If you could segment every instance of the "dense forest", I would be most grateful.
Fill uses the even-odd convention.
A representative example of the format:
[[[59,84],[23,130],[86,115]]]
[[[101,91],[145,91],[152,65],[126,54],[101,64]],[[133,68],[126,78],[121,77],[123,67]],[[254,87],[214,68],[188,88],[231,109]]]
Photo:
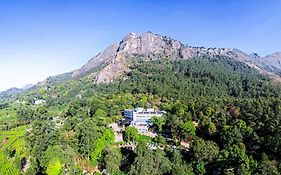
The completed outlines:
[[[244,175],[251,174],[281,174],[281,86],[273,82],[255,70],[244,64],[227,57],[206,58],[180,59],[162,59],[151,61],[144,61],[140,59],[133,59],[129,66],[131,70],[125,77],[108,84],[94,84],[90,76],[86,76],[47,86],[43,86],[20,95],[8,102],[0,105],[1,140],[0,165],[0,174],[87,174],[146,175],[225,174],[229,175],[234,174]],[[122,117],[122,110],[135,107],[154,108],[163,110],[167,112],[162,119],[153,118],[153,125],[150,129],[158,135],[153,138],[139,134],[134,127],[128,127],[123,133],[124,141],[120,143],[114,141],[114,133],[109,124],[116,122]],[[36,100],[43,100],[43,104],[35,104]],[[1,116],[8,115],[12,118],[5,119]],[[134,144],[134,149],[125,146]],[[157,145],[157,149],[152,149],[151,145]],[[186,148],[180,143],[188,143]],[[6,144],[4,140],[13,142]]]

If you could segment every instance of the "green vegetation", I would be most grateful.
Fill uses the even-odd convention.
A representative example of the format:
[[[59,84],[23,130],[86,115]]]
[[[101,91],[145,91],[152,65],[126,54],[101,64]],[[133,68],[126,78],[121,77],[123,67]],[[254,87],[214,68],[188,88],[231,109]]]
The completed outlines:
[[[134,142],[138,140],[139,139],[138,130],[134,127],[127,127],[124,133],[124,140],[127,142]]]
[[[103,153],[103,157],[102,161],[103,165],[110,174],[122,174],[120,169],[122,158],[121,150],[119,148],[115,148],[109,147],[105,149]]]
[[[64,81],[60,79],[50,84],[25,93],[15,98],[21,105],[12,102],[0,109],[0,122],[3,127],[1,133],[2,148],[0,154],[1,161],[0,174],[19,174],[24,158],[29,160],[30,164],[26,174],[80,174],[84,171],[97,174],[104,170],[109,173],[117,175],[128,174],[132,175],[143,174],[159,175],[164,174],[176,175],[181,174],[281,174],[281,86],[273,83],[268,79],[246,65],[225,57],[183,60],[170,60],[164,59],[153,61],[142,61],[135,58],[130,65],[131,72],[126,77],[112,83],[96,85],[90,76],[86,75],[75,79]],[[117,122],[122,116],[122,110],[133,107],[158,108],[167,112],[163,118],[153,118],[151,130],[155,131],[159,135],[153,139],[147,136],[139,135],[136,129],[132,127],[127,127],[123,134],[125,142],[135,144],[114,144],[114,133],[109,127],[110,123]],[[39,106],[34,104],[35,99],[42,99],[47,102]],[[186,142],[185,146],[179,145]]]
[[[113,143],[114,139],[114,134],[112,130],[106,129],[108,130],[105,130],[101,138],[98,139],[95,144],[93,152],[91,154],[92,164],[96,166],[98,164],[98,160],[101,158],[102,152],[106,147],[107,146],[112,143]]]
[[[144,135],[138,135],[136,139],[136,141],[141,142],[146,142],[147,143],[151,141],[153,139],[151,137]]]
[[[144,174],[149,174],[153,175],[162,174],[168,173],[171,169],[171,164],[168,159],[168,158],[164,156],[163,152],[159,151],[160,150],[154,151],[152,151],[145,146],[145,144],[139,144],[136,150],[137,157],[135,159],[129,172],[128,173],[129,175]]]
[[[2,123],[6,122],[6,124],[9,120],[9,122],[15,120],[17,116],[16,113],[16,111],[10,108],[6,108],[1,110],[0,111],[0,122]]]
[[[0,109],[0,130],[6,130],[11,128],[15,126],[16,124],[17,126],[17,113],[15,108],[9,107],[7,107],[3,109]]]
[[[62,167],[62,166],[59,160],[57,159],[52,160],[51,162],[49,162],[48,166],[47,171],[46,171],[48,175],[59,175],[61,171]]]
[[[2,131],[0,135],[1,146],[0,149],[0,170],[1,174],[8,174],[6,175],[13,174],[20,174],[20,170],[22,166],[22,161],[27,155],[27,153],[25,149],[24,135],[26,131],[26,127],[25,126],[21,126],[10,130],[8,131]]]
[[[152,117],[151,122],[152,120],[153,125],[157,127],[156,130],[161,132],[163,128],[162,128],[165,123],[165,119],[160,117]]]

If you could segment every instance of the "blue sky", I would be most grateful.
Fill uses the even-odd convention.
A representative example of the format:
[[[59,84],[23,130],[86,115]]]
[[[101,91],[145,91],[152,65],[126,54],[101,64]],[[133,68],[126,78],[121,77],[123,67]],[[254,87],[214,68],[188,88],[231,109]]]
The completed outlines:
[[[237,48],[248,53],[256,52],[262,56],[274,52],[281,51],[281,1],[277,0],[194,0],[188,0],[184,1],[176,0],[114,0],[110,1],[80,0],[0,0],[0,91],[14,86],[18,87],[44,80],[47,76],[54,75],[78,68],[110,44],[120,40],[129,32],[135,32],[140,33],[148,31],[172,37],[192,46],[221,47]]]

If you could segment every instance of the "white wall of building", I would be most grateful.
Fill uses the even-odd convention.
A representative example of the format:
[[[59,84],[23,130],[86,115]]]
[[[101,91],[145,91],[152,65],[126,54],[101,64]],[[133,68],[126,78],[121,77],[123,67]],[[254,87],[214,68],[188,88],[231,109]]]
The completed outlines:
[[[124,117],[130,121],[130,125],[136,127],[140,133],[142,133],[147,132],[149,127],[151,124],[151,118],[154,117],[162,117],[165,112],[166,111],[160,111],[152,109],[134,108],[136,109],[128,109],[124,110]]]

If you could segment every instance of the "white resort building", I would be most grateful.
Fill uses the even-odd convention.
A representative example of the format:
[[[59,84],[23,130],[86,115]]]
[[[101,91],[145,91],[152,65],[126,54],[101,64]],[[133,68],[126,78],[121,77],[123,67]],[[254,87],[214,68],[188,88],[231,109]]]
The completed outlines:
[[[148,132],[148,128],[152,125],[151,120],[152,117],[162,117],[166,112],[153,109],[146,109],[140,108],[137,108],[133,109],[128,109],[124,110],[124,116],[126,120],[130,123],[130,126],[137,128],[139,133],[144,133]]]

